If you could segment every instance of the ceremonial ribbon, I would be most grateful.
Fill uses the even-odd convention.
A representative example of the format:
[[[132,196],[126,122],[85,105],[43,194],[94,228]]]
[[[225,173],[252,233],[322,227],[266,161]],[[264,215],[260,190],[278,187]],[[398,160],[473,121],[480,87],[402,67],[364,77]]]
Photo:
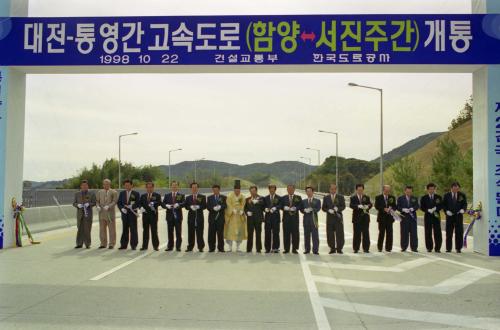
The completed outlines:
[[[472,220],[469,224],[464,234],[463,244],[466,249],[467,247],[467,237],[474,224],[476,220],[481,220],[482,216],[482,204],[480,201],[476,209],[471,208],[465,212],[470,216]]]
[[[135,212],[132,207],[131,204],[124,206],[128,209],[137,217],[139,216],[138,213]]]
[[[401,218],[399,213],[395,211],[391,208],[389,208],[389,212],[391,216],[392,216],[395,221],[401,222],[402,219]]]
[[[17,204],[16,199],[12,198],[13,217],[16,222],[16,246],[22,247],[22,232],[24,227],[29,239],[31,244],[40,244],[40,242],[34,240],[24,218],[23,211],[24,213],[24,208],[22,204]]]

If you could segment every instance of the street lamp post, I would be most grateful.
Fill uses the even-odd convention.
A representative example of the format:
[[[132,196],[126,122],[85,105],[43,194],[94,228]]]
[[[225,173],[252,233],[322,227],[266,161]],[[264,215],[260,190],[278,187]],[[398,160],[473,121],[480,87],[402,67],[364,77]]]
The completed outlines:
[[[336,185],[338,189],[339,176],[338,169],[338,132],[333,132],[321,130],[319,130],[320,133],[333,134],[336,136]]]
[[[195,164],[194,177],[194,181],[197,182],[197,162],[203,160],[205,160],[205,158],[200,158],[202,159],[195,160],[194,166]]]
[[[309,147],[305,149],[308,150],[316,151],[318,155],[318,169],[321,164],[320,161],[321,156],[320,158],[320,151],[319,149],[309,148]],[[320,189],[320,182],[318,179],[318,191],[317,189],[318,193]]]
[[[170,187],[171,181],[171,154],[172,152],[181,151],[182,149],[183,148],[179,148],[177,149],[173,149],[168,151],[169,156],[168,159],[168,187]]]
[[[305,162],[304,164],[304,188],[305,190],[306,182],[306,171]],[[311,158],[309,157],[301,156],[300,159],[304,159],[305,160],[307,159],[309,163],[310,166],[311,164]]]
[[[353,87],[357,87],[369,89],[376,90],[380,92],[380,190],[383,191],[383,186],[384,182],[383,177],[383,89],[374,87],[361,85],[354,83],[349,83],[348,86]]]
[[[121,187],[121,141],[122,137],[134,135],[136,135],[139,133],[137,132],[133,132],[135,133],[131,133],[119,135],[119,154],[118,173],[118,189],[122,188]]]

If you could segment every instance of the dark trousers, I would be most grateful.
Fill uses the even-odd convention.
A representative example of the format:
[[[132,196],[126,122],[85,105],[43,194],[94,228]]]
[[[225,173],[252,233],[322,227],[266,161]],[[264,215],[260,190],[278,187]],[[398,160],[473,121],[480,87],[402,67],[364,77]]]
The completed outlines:
[[[175,245],[176,249],[180,249],[181,248],[182,240],[182,221],[181,219],[177,219],[171,218],[173,219],[167,219],[167,231],[168,239],[167,248],[169,249],[173,249],[174,245],[174,230],[175,232]]]
[[[362,243],[362,247],[365,252],[369,251],[370,246],[369,225],[369,220],[365,218],[362,218],[357,220],[357,221],[353,223],[353,248],[354,252],[359,251],[361,243]]]
[[[120,241],[120,246],[124,248],[128,246],[130,239],[130,244],[132,248],[136,248],[138,244],[137,216],[132,216],[128,215],[126,216],[122,216],[122,233]]]
[[[425,217],[424,222],[425,238],[425,242],[427,250],[430,251],[435,247],[435,251],[440,251],[442,243],[441,220],[434,217]]]
[[[92,218],[89,218],[81,217],[77,219],[77,228],[76,245],[81,246],[85,243],[86,247],[90,247],[91,243],[91,229],[93,221]]]
[[[142,219],[143,225],[143,240],[142,247],[144,248],[148,248],[150,235],[150,230],[151,232],[151,236],[153,248],[158,248],[159,244],[158,232],[157,228],[158,220],[157,216],[146,216],[144,214]]]
[[[379,251],[383,250],[384,242],[384,238],[385,240],[385,250],[387,251],[391,251],[393,246],[393,220],[389,219],[380,219],[378,223],[378,227],[379,231],[377,246]]]
[[[331,218],[327,219],[326,226],[326,232],[328,245],[331,250],[339,252],[342,251],[345,242],[343,221],[342,218]]]
[[[416,219],[408,217],[403,217],[400,223],[401,233],[401,248],[403,251],[407,249],[409,244],[412,251],[416,251],[418,248],[417,224]]]
[[[203,239],[204,226],[203,221],[198,220],[196,226],[193,218],[192,220],[188,220],[188,243],[187,250],[191,250],[194,248],[195,242],[195,238],[196,240],[197,246],[199,250],[202,250],[205,246],[204,237]]]
[[[269,219],[265,221],[265,248],[266,252],[268,252],[272,249],[273,250],[278,250],[280,246],[280,239],[279,235],[280,231],[280,220],[278,219]]]
[[[304,219],[303,223],[304,229],[304,240],[305,252],[310,252],[311,248],[311,237],[312,239],[312,247],[313,253],[318,253],[319,247],[319,238],[318,229],[314,224],[313,220],[311,219]]]
[[[256,250],[257,252],[261,252],[262,248],[262,241],[261,237],[262,225],[262,220],[260,219],[256,219],[253,217],[247,217],[247,230],[248,234],[247,243],[247,252],[251,252],[253,247],[253,242],[254,232],[255,234],[255,242]]]
[[[291,244],[293,250],[297,250],[299,247],[299,217],[288,217],[283,219],[283,241],[284,245],[283,248],[285,252],[289,252]]]
[[[219,252],[224,252],[224,216],[221,214],[217,220],[213,219],[209,219],[208,236],[208,245],[210,251],[214,251],[217,243],[217,248]]]
[[[458,252],[462,249],[463,245],[463,217],[453,216],[451,217],[447,217],[446,224],[446,250],[449,251],[452,249],[453,234],[455,231],[455,248]]]

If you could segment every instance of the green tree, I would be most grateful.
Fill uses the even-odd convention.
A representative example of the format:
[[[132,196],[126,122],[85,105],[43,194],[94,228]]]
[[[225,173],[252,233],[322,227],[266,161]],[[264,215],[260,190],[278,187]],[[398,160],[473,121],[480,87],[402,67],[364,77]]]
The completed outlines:
[[[392,169],[393,173],[391,183],[394,193],[398,194],[402,192],[407,185],[413,186],[414,192],[419,195],[422,190],[424,178],[421,177],[421,164],[412,157],[403,157],[392,165]]]

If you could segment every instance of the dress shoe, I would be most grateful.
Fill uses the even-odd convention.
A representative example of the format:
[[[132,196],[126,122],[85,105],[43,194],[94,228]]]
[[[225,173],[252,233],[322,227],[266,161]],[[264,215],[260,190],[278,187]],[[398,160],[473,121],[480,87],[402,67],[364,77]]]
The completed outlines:
[[[211,249],[207,252],[212,253],[216,251],[213,249]]]
[[[370,253],[369,250],[364,250],[364,253]]]
[[[356,254],[360,251],[357,250],[352,251]]]
[[[164,250],[166,251],[171,251],[174,249],[171,247],[169,247]]]
[[[155,252],[156,251],[159,251],[159,248],[158,247],[154,247]]]
[[[319,252],[313,252],[314,255],[319,255]]]
[[[90,244],[89,246],[86,246],[86,249],[90,249],[91,248]]]
[[[298,254],[298,251],[297,250],[293,250],[292,253],[294,254]]]
[[[124,247],[122,246],[117,249],[119,250],[124,250],[128,247]]]
[[[288,254],[290,252],[286,250],[282,252],[284,253],[282,254]]]
[[[339,254],[343,254],[343,251],[342,250],[338,250],[337,253]]]
[[[108,249],[114,249],[114,246],[109,246]]]
[[[145,247],[141,247],[140,250],[141,251],[147,250],[147,248]]]
[[[333,254],[337,252],[335,250],[331,250],[330,249],[329,254]]]
[[[132,247],[131,249],[135,251],[136,249],[136,247]]]
[[[177,253],[178,252],[181,252],[181,249],[180,248],[176,248]]]
[[[455,252],[460,253],[461,253],[461,250],[458,250]]]
[[[192,249],[186,249],[185,252],[192,252]]]
[[[104,249],[106,247],[104,246],[99,246],[98,249]]]
[[[82,245],[78,245],[73,248],[77,249],[82,248]]]
[[[307,251],[304,251],[303,254],[309,254],[311,252]]]

